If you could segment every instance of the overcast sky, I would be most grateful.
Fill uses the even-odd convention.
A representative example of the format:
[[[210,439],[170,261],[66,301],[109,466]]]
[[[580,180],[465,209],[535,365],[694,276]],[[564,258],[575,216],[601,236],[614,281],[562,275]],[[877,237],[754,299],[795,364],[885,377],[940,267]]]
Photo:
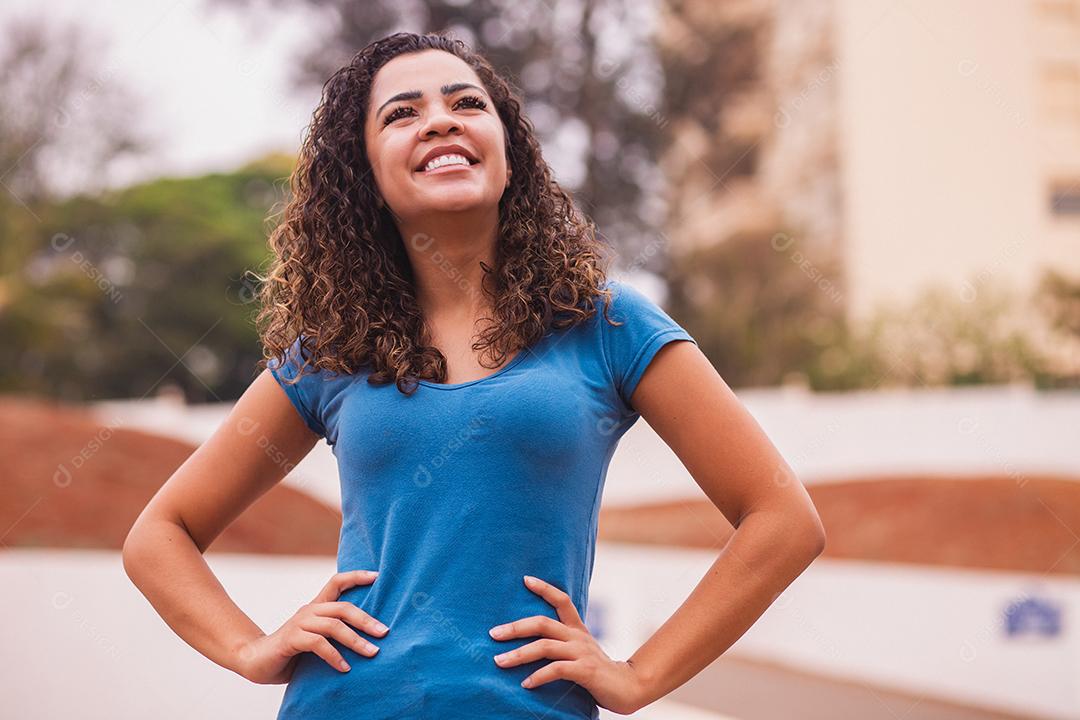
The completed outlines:
[[[295,154],[319,97],[318,87],[299,96],[289,90],[290,63],[296,52],[317,29],[310,16],[272,11],[255,3],[255,11],[241,15],[203,0],[93,0],[5,0],[0,6],[0,23],[15,15],[47,14],[52,21],[70,19],[108,45],[108,55],[99,59],[95,70],[124,83],[142,99],[138,124],[145,127],[157,145],[151,161],[122,169],[114,185],[156,176],[229,169],[274,149]]]

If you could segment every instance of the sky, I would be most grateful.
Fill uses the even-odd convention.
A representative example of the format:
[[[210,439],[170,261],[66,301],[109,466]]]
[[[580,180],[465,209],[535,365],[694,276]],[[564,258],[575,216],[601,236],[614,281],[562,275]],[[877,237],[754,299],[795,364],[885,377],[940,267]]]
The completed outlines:
[[[318,28],[310,15],[273,9],[254,1],[252,11],[241,13],[204,0],[5,0],[0,6],[0,24],[15,16],[47,14],[52,21],[70,20],[102,42],[108,51],[94,72],[128,87],[141,101],[136,123],[153,140],[153,151],[145,161],[119,166],[110,184],[119,185],[163,175],[185,175],[230,169],[273,150],[295,153],[320,96],[318,87],[299,95],[289,88],[290,62]]]

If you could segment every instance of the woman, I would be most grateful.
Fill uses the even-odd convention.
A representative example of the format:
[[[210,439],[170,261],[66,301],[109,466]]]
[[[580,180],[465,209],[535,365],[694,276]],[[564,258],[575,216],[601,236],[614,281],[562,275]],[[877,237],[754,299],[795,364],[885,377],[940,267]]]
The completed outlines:
[[[626,715],[660,698],[692,677],[732,645],[823,548],[822,526],[803,487],[685,330],[633,288],[604,278],[604,247],[552,178],[518,100],[485,60],[445,36],[398,33],[368,46],[329,80],[293,177],[293,197],[271,241],[276,261],[263,286],[262,335],[270,360],[213,436],[172,476],[143,512],[125,542],[124,561],[129,575],[173,629],[206,657],[256,683],[288,683],[278,718],[596,718],[598,705]],[[606,656],[583,622],[593,564],[598,509],[609,460],[621,436],[642,415],[677,454],[706,493],[737,529],[704,579],[676,613],[629,659]],[[230,600],[201,555],[230,522],[273,485],[323,437],[339,462],[343,509],[337,574],[281,627],[266,635]]]

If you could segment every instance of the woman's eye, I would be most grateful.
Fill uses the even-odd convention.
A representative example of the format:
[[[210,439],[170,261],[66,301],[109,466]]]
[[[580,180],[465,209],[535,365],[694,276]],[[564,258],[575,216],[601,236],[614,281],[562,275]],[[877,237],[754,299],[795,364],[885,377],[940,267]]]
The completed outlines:
[[[412,108],[406,107],[399,107],[386,116],[384,120],[384,125],[388,124],[392,122],[398,118],[400,112],[407,110],[412,110]]]
[[[476,109],[483,110],[487,108],[487,103],[479,97],[474,95],[463,97],[454,104],[455,108],[463,103],[467,103],[472,107]],[[413,107],[403,106],[394,110],[385,117],[384,122],[384,126],[390,123],[401,117],[405,115],[398,115],[404,111],[413,111]]]
[[[459,100],[457,104],[459,104],[468,101],[477,109],[485,109],[487,106],[486,102],[479,97],[474,95],[469,95],[471,96],[466,96]]]

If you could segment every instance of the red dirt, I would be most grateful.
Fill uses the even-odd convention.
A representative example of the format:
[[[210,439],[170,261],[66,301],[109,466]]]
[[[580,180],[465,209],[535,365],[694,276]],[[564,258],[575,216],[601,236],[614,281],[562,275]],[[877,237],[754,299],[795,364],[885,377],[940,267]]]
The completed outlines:
[[[815,485],[808,489],[828,533],[825,557],[1080,576],[1080,479],[1031,475],[1022,477],[889,476]],[[0,547],[50,547],[120,549],[130,526],[154,493],[196,448],[186,443],[142,432],[105,427],[85,410],[33,399],[5,396],[0,401]],[[266,554],[335,555],[341,523],[340,513],[303,493],[279,484],[245,511],[210,547],[210,551]],[[720,549],[734,532],[730,524],[705,497],[701,499],[602,509],[598,537],[610,541]]]
[[[1033,476],[1014,477],[992,476],[883,476],[809,486],[808,490],[826,529],[825,557],[1080,576],[1080,478]],[[598,537],[611,541],[721,549],[734,531],[728,520],[706,499],[602,509]]]
[[[0,548],[34,547],[120,549],[132,524],[153,495],[196,448],[173,439],[127,429],[107,427],[84,409],[24,397],[4,396],[0,402]],[[265,554],[336,555],[341,514],[306,494],[280,484],[261,497],[214,541],[207,551]]]

